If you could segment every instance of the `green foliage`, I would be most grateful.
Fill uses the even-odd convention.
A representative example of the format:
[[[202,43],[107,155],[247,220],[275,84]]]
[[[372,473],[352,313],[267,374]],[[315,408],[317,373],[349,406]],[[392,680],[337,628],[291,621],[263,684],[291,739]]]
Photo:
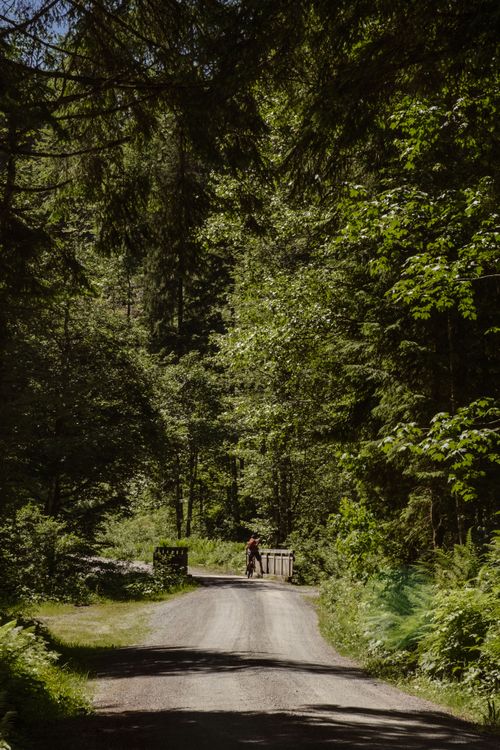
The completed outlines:
[[[475,0],[438,7],[422,1],[362,3],[178,3],[72,4],[56,0],[37,11],[28,3],[13,3],[1,34],[0,157],[0,430],[1,560],[8,572],[6,589],[18,597],[32,590],[60,597],[69,586],[51,573],[56,561],[77,594],[80,580],[71,558],[80,553],[76,536],[91,539],[106,516],[100,540],[111,556],[147,559],[160,537],[188,537],[194,563],[235,565],[240,553],[217,539],[241,539],[255,524],[266,530],[267,544],[295,546],[301,580],[328,579],[331,608],[345,604],[359,635],[363,607],[370,609],[369,627],[359,643],[378,643],[371,655],[397,669],[414,668],[420,653],[432,654],[439,675],[493,685],[498,641],[493,625],[480,622],[480,605],[498,594],[498,544],[484,560],[466,532],[483,542],[494,528],[498,477],[498,325],[499,82],[498,13],[495,3]],[[426,607],[443,629],[424,649]],[[52,518],[11,516],[33,501]],[[149,582],[125,577],[112,586],[140,593]],[[432,603],[427,585],[409,566],[424,562],[432,580]],[[98,574],[86,571],[86,591],[103,586]],[[32,543],[36,568],[23,552]]]
[[[431,580],[417,570],[406,568],[381,573],[371,581],[367,588],[366,633],[370,639],[372,651],[380,649],[388,653],[399,651],[414,652],[429,627],[429,619],[432,608],[434,589]]]
[[[337,512],[330,514],[323,527],[314,527],[304,524],[302,529],[294,532],[287,537],[286,544],[296,552],[296,562],[294,569],[296,580],[302,583],[315,583],[331,577],[340,578],[346,576],[358,580],[365,580],[382,565],[384,536],[376,519],[363,502],[357,502],[342,496],[339,503]]]
[[[434,579],[438,587],[443,590],[455,589],[472,583],[479,573],[483,562],[479,553],[478,547],[473,543],[471,530],[468,532],[466,543],[461,545],[454,545],[453,550],[438,549],[434,551]],[[490,567],[485,564],[483,570]]]
[[[244,544],[217,539],[210,539],[202,537],[192,536],[181,540],[171,539],[160,539],[158,546],[185,546],[189,548],[188,557],[189,565],[195,567],[199,566],[231,573],[243,572],[245,568],[245,551]]]
[[[485,561],[478,573],[478,584],[482,590],[491,592],[495,595],[500,595],[500,530],[496,530],[492,535],[492,539],[487,548],[487,552],[485,556]]]
[[[65,599],[78,599],[85,594],[85,567],[80,560],[81,555],[87,550],[87,545],[77,536],[69,531],[65,523],[44,515],[36,505],[30,504],[23,507],[11,518],[6,518],[0,528],[0,562],[2,569],[2,579],[0,585],[0,592],[3,597],[12,600],[36,601],[42,598]]]
[[[318,529],[313,533],[308,535],[305,531],[296,531],[289,535],[286,541],[286,546],[295,551],[294,572],[294,581],[300,584],[315,584],[326,579],[337,571],[338,559],[335,555],[331,539],[323,530]]]
[[[440,700],[436,692],[439,685],[453,706],[460,706],[463,712],[472,711],[475,719],[487,723],[497,723],[495,707],[500,687],[500,623],[498,564],[498,533],[488,551],[481,556],[470,535],[465,545],[456,545],[450,553],[438,552],[432,566],[393,569],[384,569],[364,581],[354,580],[345,573],[342,577],[330,578],[321,587],[321,620],[323,629],[332,642],[359,659],[375,674],[397,680],[404,680],[418,692],[421,688],[431,699]]]
[[[363,625],[364,587],[363,583],[347,577],[327,580],[322,586],[320,602],[322,610],[320,620],[322,631],[342,652],[357,658],[362,658],[368,647],[368,640],[365,634]]]
[[[50,515],[71,518],[88,533],[97,521],[100,508],[115,507],[121,503],[128,483],[144,466],[151,464],[155,453],[154,443],[157,436],[147,355],[139,353],[137,337],[120,315],[114,314],[105,301],[86,297],[75,301],[67,299],[42,311],[33,310],[33,317],[9,325],[5,366],[10,376],[2,383],[4,428],[0,437],[4,454],[0,482],[5,502],[14,505],[36,498]]]
[[[16,745],[18,737],[50,725],[55,720],[83,713],[89,711],[89,704],[83,692],[82,680],[57,664],[58,655],[49,649],[43,639],[34,633],[34,628],[17,625],[15,621],[2,617],[0,627],[0,690],[6,699],[10,714],[11,730],[8,735]]]
[[[147,510],[141,510],[129,516],[110,515],[103,522],[97,537],[97,543],[100,553],[107,557],[122,560],[152,562],[154,547],[158,545],[158,541],[168,533],[175,534],[175,522],[170,508],[158,508]]]
[[[328,533],[333,539],[333,543],[338,562],[338,571],[348,571],[353,578],[360,579],[366,578],[381,566],[382,562],[381,552],[384,538],[379,522],[363,503],[357,503],[347,498],[342,498],[339,507],[338,513],[330,516],[328,522]]]
[[[489,628],[498,620],[498,605],[492,596],[474,588],[464,588],[448,592],[442,592],[436,596],[432,614],[431,627],[420,643],[421,654],[420,665],[423,670],[431,674],[446,678],[455,677],[460,678],[473,663],[478,662],[482,646]]]
[[[175,576],[166,576],[159,574],[149,566],[133,564],[128,564],[120,560],[112,561],[104,561],[98,558],[90,558],[87,567],[87,572],[85,578],[85,590],[86,596],[82,596],[82,600],[95,601],[107,600],[116,601],[153,601],[162,600],[166,594],[178,588],[184,582]]]
[[[178,539],[175,535],[175,520],[171,509],[159,508],[147,512],[141,511],[129,517],[121,518],[109,517],[104,524],[99,538],[100,550],[106,557],[122,560],[141,560],[152,563],[154,548],[158,546],[181,546],[189,548],[189,566],[202,566],[229,571],[242,571],[245,565],[244,544],[220,539],[213,539],[196,534]],[[169,530],[172,536],[165,536]]]
[[[474,500],[477,496],[476,484],[490,472],[492,474],[491,465],[498,465],[500,461],[498,432],[495,426],[500,412],[491,398],[483,398],[457,410],[456,414],[442,413],[437,414],[432,418],[430,428],[423,430],[414,423],[398,426],[393,435],[385,437],[381,443],[389,456],[407,450],[417,456],[440,464],[445,463],[451,491],[465,501]]]

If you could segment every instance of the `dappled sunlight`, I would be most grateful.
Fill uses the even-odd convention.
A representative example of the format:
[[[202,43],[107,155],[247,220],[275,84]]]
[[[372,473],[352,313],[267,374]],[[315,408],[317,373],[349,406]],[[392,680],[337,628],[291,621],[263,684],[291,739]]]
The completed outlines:
[[[471,750],[494,750],[494,741],[469,734],[467,726],[440,714],[425,712],[388,711],[331,705],[305,705],[292,712],[271,712],[189,711],[178,710],[151,712],[127,711],[120,713],[104,712],[96,717],[65,726],[68,732],[72,726],[80,738],[80,743],[71,746],[76,750],[124,750],[163,750],[167,748],[187,750],[248,748],[252,747],[287,750],[306,748],[338,747],[365,750],[453,750],[461,746]],[[62,750],[62,745],[53,744],[54,750]]]

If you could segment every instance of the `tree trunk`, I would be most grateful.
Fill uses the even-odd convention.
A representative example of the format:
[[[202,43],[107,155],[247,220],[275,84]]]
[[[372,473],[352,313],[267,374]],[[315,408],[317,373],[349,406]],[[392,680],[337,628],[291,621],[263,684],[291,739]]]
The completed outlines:
[[[228,506],[229,512],[234,522],[237,524],[240,520],[238,497],[239,492],[238,483],[238,468],[236,456],[230,455],[229,458],[229,468],[231,480],[227,488]]]
[[[189,471],[188,494],[186,522],[186,536],[190,538],[192,527],[192,518],[193,514],[195,490],[197,474],[198,460],[198,451],[194,446],[190,446],[189,451]]]
[[[58,513],[60,508],[61,494],[61,483],[59,474],[55,474],[52,479],[47,496],[45,507],[45,513],[50,516],[55,517]]]
[[[434,490],[431,490],[431,504],[430,511],[432,531],[432,539],[434,549],[442,547],[445,530],[439,506],[440,504],[439,500]]]
[[[175,503],[176,525],[177,538],[181,539],[183,535],[183,490],[182,485],[179,454],[177,452],[176,457],[176,467],[175,490]]]
[[[184,336],[184,314],[185,300],[184,289],[186,269],[186,248],[187,235],[186,202],[186,192],[185,188],[186,170],[185,137],[181,127],[179,126],[178,154],[179,160],[179,196],[180,200],[179,211],[179,236],[177,266],[177,283],[176,296],[177,318],[177,353],[180,357],[184,352],[185,347]]]

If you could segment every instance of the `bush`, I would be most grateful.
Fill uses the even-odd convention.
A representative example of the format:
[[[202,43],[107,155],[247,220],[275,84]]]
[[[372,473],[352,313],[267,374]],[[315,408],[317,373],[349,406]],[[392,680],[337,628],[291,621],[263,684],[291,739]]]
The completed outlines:
[[[13,517],[5,519],[0,527],[0,567],[2,571],[2,578],[0,582],[0,594],[6,599],[34,601],[42,598],[63,599],[78,599],[85,588],[84,579],[85,571],[80,559],[87,548],[81,539],[68,531],[64,523],[43,514],[39,507],[33,504],[29,504],[18,510]]]
[[[301,584],[315,584],[322,581],[335,574],[338,567],[331,539],[325,533],[321,534],[319,529],[314,535],[305,535],[301,532],[295,532],[288,537],[286,546],[295,551],[294,574],[294,581]]]
[[[373,572],[365,582],[345,569],[321,585],[321,623],[323,632],[338,648],[359,659],[373,674],[403,681],[433,700],[443,699],[462,713],[483,723],[498,724],[500,716],[498,705],[500,681],[500,535],[496,533],[486,555],[482,557],[468,536],[466,545],[456,545],[452,550],[436,552],[433,565],[426,568],[411,567]],[[357,538],[343,536],[342,544]]]
[[[383,539],[380,528],[380,524],[362,502],[357,502],[344,497],[340,502],[338,512],[329,516],[326,527],[316,528],[311,532],[297,531],[289,535],[286,544],[296,552],[296,559],[294,579],[299,583],[314,584],[333,577],[339,579],[344,577],[364,580],[378,571],[384,560],[381,553]]]
[[[107,557],[123,560],[151,562],[154,549],[158,544],[158,540],[173,533],[170,509],[160,508],[124,517],[109,516],[103,524],[97,538],[97,543],[103,555]]]
[[[158,546],[187,546],[189,549],[189,565],[196,567],[198,566],[222,570],[225,572],[243,572],[245,568],[245,553],[243,544],[235,542],[230,542],[214,539],[201,538],[192,536],[181,540],[173,539],[161,539]]]
[[[464,588],[440,593],[436,596],[431,621],[431,627],[421,641],[419,664],[424,671],[432,675],[447,679],[460,679],[471,666],[478,663],[487,638],[488,631],[495,626],[498,606],[491,595],[476,588]]]
[[[328,522],[328,533],[332,541],[337,561],[337,569],[340,574],[346,573],[360,580],[367,580],[369,576],[377,572],[383,563],[382,551],[385,541],[381,530],[380,523],[370,511],[363,502],[358,502],[342,497],[338,513],[331,515]]]
[[[481,558],[478,548],[473,544],[471,530],[469,530],[466,543],[461,545],[455,544],[451,550],[438,549],[434,551],[434,579],[438,587],[444,590],[461,587],[467,585],[478,576],[481,566]]]
[[[5,616],[1,616],[0,627],[0,692],[5,698],[4,717],[0,724],[3,737],[4,746],[8,748],[7,739],[15,745],[21,728],[29,733],[36,729],[40,729],[56,719],[88,712],[89,706],[82,689],[82,679],[57,666],[58,655],[49,649],[43,638],[36,634],[34,626],[25,627],[12,620],[5,621]]]
[[[91,569],[85,580],[88,591],[94,594],[93,598],[100,597],[117,601],[140,600],[161,600],[166,593],[177,587],[183,582],[177,577],[171,577],[167,580],[164,576],[158,575],[147,565],[131,563],[127,561],[104,560],[97,558],[91,558]]]

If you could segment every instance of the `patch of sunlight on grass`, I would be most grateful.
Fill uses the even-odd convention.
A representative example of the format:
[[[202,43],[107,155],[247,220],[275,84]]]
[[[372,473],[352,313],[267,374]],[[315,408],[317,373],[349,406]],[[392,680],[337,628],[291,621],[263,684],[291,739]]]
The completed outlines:
[[[150,620],[157,609],[169,599],[196,588],[188,586],[180,592],[165,596],[161,602],[130,601],[126,602],[104,601],[84,606],[77,606],[69,604],[43,603],[35,608],[33,615],[44,623],[57,641],[65,646],[78,646],[108,648],[129,646],[141,643],[150,632]]]
[[[138,642],[148,634],[148,622],[156,607],[161,606],[161,603],[127,602],[105,602],[81,607],[62,604],[41,605],[35,614],[48,628],[55,638],[63,644],[68,644],[105,647],[105,648],[127,646]]]

